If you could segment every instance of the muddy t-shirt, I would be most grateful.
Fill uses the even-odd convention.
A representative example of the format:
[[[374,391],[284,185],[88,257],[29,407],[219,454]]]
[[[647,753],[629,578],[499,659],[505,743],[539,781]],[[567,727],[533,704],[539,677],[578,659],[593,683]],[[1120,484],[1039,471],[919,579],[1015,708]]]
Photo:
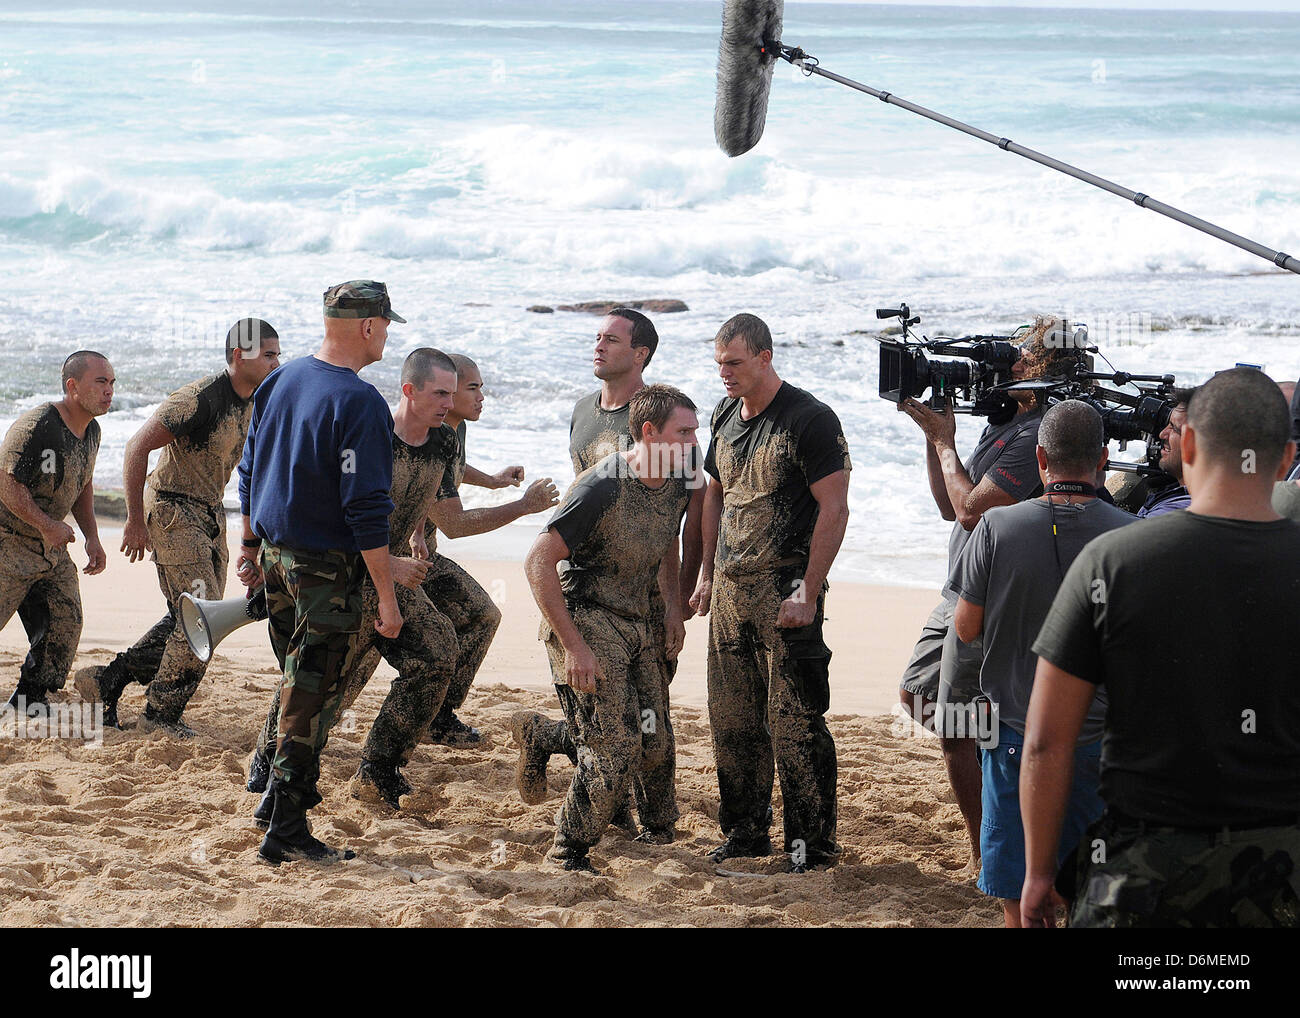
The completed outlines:
[[[575,474],[581,474],[612,452],[629,450],[633,442],[629,426],[630,404],[611,410],[603,409],[600,404],[601,390],[577,401],[572,414],[570,430],[570,452]]]
[[[634,476],[620,453],[610,453],[578,479],[546,526],[563,538],[570,554],[559,566],[560,582],[569,604],[594,604],[626,618],[646,618],[650,609],[650,588],[655,584],[661,560],[677,536],[691,495],[684,477],[670,477],[654,490]]]
[[[396,555],[410,555],[409,539],[421,521],[426,519],[438,498],[444,480],[457,456],[456,433],[444,425],[429,431],[427,440],[420,446],[409,445],[393,434],[393,477],[391,496],[394,507],[389,523],[390,535],[390,553]],[[426,528],[426,541],[432,529]]]
[[[1038,471],[1036,454],[1039,427],[1043,414],[1039,409],[1016,415],[1011,421],[1001,425],[988,425],[982,433],[973,452],[964,465],[973,485],[978,485],[985,476],[990,477],[998,487],[1019,501],[1037,497],[1043,493]],[[948,566],[951,577],[971,533],[958,520],[950,533]],[[941,592],[948,601],[955,601],[960,593],[950,581]]]
[[[749,420],[741,420],[741,400],[724,397],[712,415],[710,444],[704,469],[723,486],[723,506],[716,560],[717,568],[728,576],[751,574],[806,562],[819,507],[809,487],[837,471],[851,469],[850,453],[839,421],[832,410],[805,391],[784,381],[769,406]]]
[[[100,426],[94,419],[89,422],[83,437],[78,439],[65,424],[55,404],[45,403],[22,414],[10,428],[0,446],[0,470],[10,474],[30,492],[37,507],[54,521],[63,521],[92,476],[100,440]],[[39,532],[14,514],[0,501],[0,539],[16,536],[28,539],[38,551],[43,545]]]
[[[176,439],[164,447],[147,483],[154,493],[181,495],[214,507],[222,505],[224,489],[232,471],[241,458],[252,409],[252,399],[239,397],[230,381],[225,370],[181,387],[163,402],[156,415],[160,422]]]

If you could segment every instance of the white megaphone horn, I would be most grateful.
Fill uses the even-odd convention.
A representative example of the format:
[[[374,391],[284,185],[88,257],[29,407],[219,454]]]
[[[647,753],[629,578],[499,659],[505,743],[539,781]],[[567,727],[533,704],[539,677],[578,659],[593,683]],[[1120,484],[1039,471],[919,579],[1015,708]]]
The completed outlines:
[[[241,595],[221,600],[203,600],[182,592],[180,599],[180,614],[183,631],[192,651],[201,662],[208,662],[218,644],[233,631],[251,622],[265,620],[268,616],[264,587],[258,587],[250,596]]]

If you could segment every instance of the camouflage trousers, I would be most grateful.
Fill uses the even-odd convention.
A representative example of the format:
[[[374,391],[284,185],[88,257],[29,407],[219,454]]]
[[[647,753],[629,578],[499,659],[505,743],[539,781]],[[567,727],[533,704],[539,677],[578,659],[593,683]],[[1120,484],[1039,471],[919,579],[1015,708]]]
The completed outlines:
[[[265,578],[270,640],[284,673],[277,694],[279,704],[276,744],[272,767],[277,790],[305,810],[321,801],[316,789],[321,754],[338,715],[344,688],[344,677],[356,661],[362,612],[362,582],[366,571],[361,554],[338,551],[306,551],[263,543],[260,562]]]
[[[83,619],[77,568],[64,548],[46,552],[41,542],[7,534],[0,538],[0,629],[18,612],[28,637],[30,650],[20,670],[22,688],[29,693],[48,692],[63,688],[79,643]]]
[[[1300,825],[1217,832],[1155,827],[1120,820],[1108,812],[1089,829],[1078,850],[1078,883],[1070,918],[1071,926],[1113,928],[1189,927],[1195,928],[1300,927]]]
[[[792,592],[798,573],[787,570],[745,577],[742,582],[717,574],[712,593],[707,679],[709,713],[720,793],[719,823],[725,836],[747,841],[767,835],[775,765],[782,791],[786,852],[804,851],[809,862],[836,856],[837,764],[835,745],[823,717],[829,706],[828,668],[831,654],[822,637],[824,590],[818,594],[814,622],[797,630],[776,627],[780,603]]]
[[[544,630],[546,651],[557,693],[575,749],[576,767],[568,792],[556,818],[555,855],[581,857],[598,842],[638,777],[650,795],[637,794],[655,812],[642,820],[649,827],[671,827],[677,816],[673,786],[675,761],[668,751],[670,736],[665,739],[667,711],[662,707],[662,722],[651,706],[642,707],[642,690],[662,690],[665,706],[667,683],[659,663],[660,656],[649,637],[648,621],[625,618],[595,606],[570,604],[569,609],[577,629],[594,654],[601,671],[595,694],[576,691],[567,684],[564,647],[549,629]]]
[[[223,507],[207,506],[188,500],[158,496],[146,488],[146,523],[161,590],[168,606],[166,614],[131,647],[117,656],[116,663],[127,683],[134,681],[146,685],[148,702],[162,718],[178,719],[202,681],[207,665],[192,653],[180,622],[179,599],[183,592],[200,599],[218,600],[224,595],[229,557]]]
[[[361,621],[355,653],[343,676],[343,689],[338,708],[339,717],[349,711],[377,668],[381,656],[398,672],[370,730],[362,753],[364,760],[385,765],[405,766],[420,737],[429,726],[451,688],[458,661],[458,636],[450,620],[433,605],[425,591],[396,586],[396,600],[404,622],[397,639],[382,638],[373,627],[379,616],[378,595],[369,581],[363,584]],[[279,702],[278,692],[258,742],[263,752],[275,739]]]
[[[502,619],[501,611],[484,588],[458,564],[436,552],[431,559],[429,571],[422,584],[424,592],[437,610],[450,621],[454,629],[458,648],[454,675],[441,708],[441,716],[450,715],[462,706],[493,639]]]

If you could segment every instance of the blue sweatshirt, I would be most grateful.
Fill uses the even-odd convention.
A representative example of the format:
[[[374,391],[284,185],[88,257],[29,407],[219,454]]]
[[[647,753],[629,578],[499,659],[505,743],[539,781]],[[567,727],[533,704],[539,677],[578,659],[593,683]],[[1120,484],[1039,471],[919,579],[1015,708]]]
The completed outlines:
[[[347,368],[334,366],[310,356],[290,361],[269,375],[254,394],[251,420],[238,473],[241,511],[250,518],[254,532],[274,544],[315,551],[335,549],[355,552],[388,546],[392,475],[392,416],[380,392]]]

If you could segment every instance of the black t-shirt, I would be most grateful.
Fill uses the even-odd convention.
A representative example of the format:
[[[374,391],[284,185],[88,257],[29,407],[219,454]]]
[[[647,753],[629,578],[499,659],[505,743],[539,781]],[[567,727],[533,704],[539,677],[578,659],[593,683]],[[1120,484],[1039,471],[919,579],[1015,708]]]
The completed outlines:
[[[443,475],[443,480],[437,495],[438,501],[459,497],[459,488],[463,481],[467,462],[466,439],[467,433],[466,422],[462,421],[455,429],[444,423],[436,430],[443,435],[443,441],[454,440],[457,446],[455,454]]]
[[[1033,649],[1041,658],[1086,681],[1105,685],[1109,695],[1101,767],[1101,793],[1109,807],[1154,824],[1188,827],[1271,824],[1300,813],[1300,660],[1293,645],[1300,612],[1300,525],[1287,519],[1264,523],[1218,518],[1182,511],[1138,522],[1089,542],[1068,571]]]
[[[456,437],[449,427],[443,426],[429,431],[426,441],[418,446],[408,445],[394,433],[392,441],[393,453],[393,477],[391,496],[394,506],[390,519],[390,552],[395,555],[410,555],[408,543],[414,531],[428,515],[439,495],[444,478],[450,473],[457,453]]]
[[[577,401],[571,418],[570,435],[570,452],[575,474],[580,474],[612,452],[625,451],[631,448],[633,441],[630,431],[630,404],[610,410],[600,407],[601,389]]]
[[[805,391],[784,381],[769,405],[750,420],[741,419],[741,400],[724,397],[711,416],[711,440],[704,469],[723,486],[723,506],[716,562],[723,574],[733,576],[763,572],[784,565],[806,563],[818,508],[809,486],[838,471],[851,469],[850,453],[839,421],[833,410]]]
[[[1006,424],[986,426],[964,467],[973,484],[977,486],[986,475],[1000,488],[1020,502],[1043,494],[1038,472],[1036,454],[1038,429],[1044,413],[1040,409],[1019,414]],[[951,577],[971,533],[956,521],[950,534],[948,566]],[[950,581],[944,588],[943,593],[948,600],[955,600],[960,593]]]
[[[570,555],[559,566],[561,586],[570,604],[594,604],[627,618],[645,618],[650,611],[650,590],[655,585],[661,560],[678,535],[691,493],[683,477],[670,477],[658,488],[650,488],[632,474],[620,453],[611,453],[578,478],[547,525],[563,539]]]

